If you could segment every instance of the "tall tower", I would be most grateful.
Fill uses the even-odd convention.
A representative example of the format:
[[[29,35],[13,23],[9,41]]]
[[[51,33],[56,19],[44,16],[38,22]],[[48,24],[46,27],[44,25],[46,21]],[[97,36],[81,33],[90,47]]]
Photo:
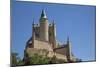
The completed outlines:
[[[52,48],[56,48],[56,34],[55,23],[53,19],[53,23],[49,25],[49,42],[53,44],[52,45],[51,44]]]
[[[40,39],[46,41],[48,41],[48,20],[46,16],[45,10],[42,10],[41,16],[40,19]]]

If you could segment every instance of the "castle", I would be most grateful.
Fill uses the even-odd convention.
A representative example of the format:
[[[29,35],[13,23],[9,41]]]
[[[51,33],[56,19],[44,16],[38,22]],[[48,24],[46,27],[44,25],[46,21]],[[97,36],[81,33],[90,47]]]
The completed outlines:
[[[69,38],[67,38],[67,40],[66,44],[59,44],[62,46],[57,47],[58,43],[56,39],[56,33],[55,22],[53,21],[50,25],[48,19],[49,18],[47,18],[45,10],[42,10],[42,12],[39,20],[39,24],[34,24],[34,23],[33,21],[32,30],[32,35],[28,41],[27,41],[26,45],[25,52],[27,52],[29,56],[31,56],[35,54],[36,53],[40,54],[41,55],[45,55],[49,57],[57,56],[56,57],[56,58],[64,60],[67,62],[71,61],[76,62],[77,60],[75,56],[73,54],[71,50],[71,44],[69,40]],[[25,53],[24,57],[27,57]]]

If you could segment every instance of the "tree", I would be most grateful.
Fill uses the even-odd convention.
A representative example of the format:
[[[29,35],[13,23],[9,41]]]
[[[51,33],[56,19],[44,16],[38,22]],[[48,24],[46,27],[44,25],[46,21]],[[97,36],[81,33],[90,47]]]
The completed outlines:
[[[50,60],[50,58],[48,57],[42,56],[44,55],[40,55],[36,53],[31,57],[26,57],[29,58],[25,61],[29,60],[28,61],[26,64],[27,65],[40,64],[48,64]]]
[[[24,63],[22,59],[18,56],[18,53],[12,52],[11,55],[11,65],[12,67],[16,67],[16,65],[24,65]]]
[[[11,55],[11,66],[14,67],[16,66],[17,62],[17,55],[19,54],[12,52]]]
[[[24,63],[22,59],[20,59],[17,63],[18,66],[23,65],[24,65]]]

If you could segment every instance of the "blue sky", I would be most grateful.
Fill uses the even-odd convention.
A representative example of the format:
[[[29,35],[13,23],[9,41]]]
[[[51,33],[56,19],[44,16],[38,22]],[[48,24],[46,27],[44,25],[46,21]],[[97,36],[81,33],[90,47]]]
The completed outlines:
[[[54,4],[39,3],[31,2],[19,2],[13,1],[12,5],[11,6],[12,9],[11,12],[12,17],[11,15],[12,23],[11,21],[12,29],[12,44],[12,48],[11,48],[13,52],[17,52],[21,58],[24,54],[24,50],[26,45],[26,41],[31,37],[32,33],[32,23],[34,19],[35,23],[39,23],[39,20],[42,8],[43,9],[45,9],[49,23],[52,23],[53,20],[55,20],[56,26],[57,40],[61,42],[62,43],[66,43],[67,41],[67,37],[69,36],[71,44],[72,44],[72,51],[74,55],[78,58],[83,60],[84,61],[88,61],[95,60],[95,25],[96,21],[95,16],[96,9],[95,6],[86,6],[76,5]]]

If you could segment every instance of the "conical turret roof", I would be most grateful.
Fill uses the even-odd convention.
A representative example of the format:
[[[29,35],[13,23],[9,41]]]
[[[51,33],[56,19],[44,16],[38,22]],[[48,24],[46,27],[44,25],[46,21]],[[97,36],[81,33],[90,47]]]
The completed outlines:
[[[41,18],[40,16],[41,20],[43,18],[47,18],[46,13],[44,9],[42,9]]]

